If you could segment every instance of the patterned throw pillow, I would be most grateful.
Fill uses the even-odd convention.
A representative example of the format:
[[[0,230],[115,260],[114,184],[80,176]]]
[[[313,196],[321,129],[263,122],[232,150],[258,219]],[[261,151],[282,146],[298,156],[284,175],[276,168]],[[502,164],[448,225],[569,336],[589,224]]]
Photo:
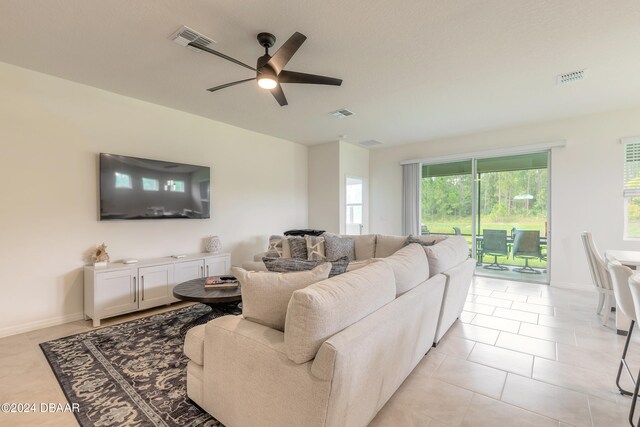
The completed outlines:
[[[314,268],[326,262],[322,260],[304,260],[292,258],[272,258],[264,257],[262,260],[269,271],[274,272],[281,272],[281,273],[311,270]],[[332,266],[329,276],[330,277],[347,272],[346,271],[349,263],[348,257],[343,257],[334,261],[330,261]]]
[[[426,241],[421,239],[418,237],[411,235],[409,235],[406,240],[404,246],[407,246],[413,243],[417,243],[425,247],[429,246],[433,246],[436,242],[435,240]]]
[[[325,247],[325,240],[323,237],[311,236],[305,236],[306,243],[306,247],[308,258],[308,260],[326,260]]]
[[[305,260],[308,258],[307,253],[307,245],[306,241],[304,237],[296,236],[287,236],[285,238],[289,244],[290,252],[290,258],[300,259]]]
[[[278,235],[273,235],[269,237],[269,242],[268,249],[266,255],[268,257],[272,257],[277,258],[283,256],[283,237]]]
[[[340,236],[330,233],[324,233],[323,236],[325,240],[325,254],[327,259],[331,260],[340,258],[346,256],[351,261],[355,260],[355,243],[354,239]]]

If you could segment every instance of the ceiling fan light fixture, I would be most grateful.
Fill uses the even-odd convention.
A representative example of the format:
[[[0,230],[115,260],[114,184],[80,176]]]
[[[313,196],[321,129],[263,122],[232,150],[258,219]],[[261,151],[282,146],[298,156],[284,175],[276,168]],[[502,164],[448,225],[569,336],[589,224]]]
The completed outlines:
[[[261,88],[271,90],[269,89],[274,89],[277,85],[277,81],[271,77],[263,77],[258,79],[258,84]]]

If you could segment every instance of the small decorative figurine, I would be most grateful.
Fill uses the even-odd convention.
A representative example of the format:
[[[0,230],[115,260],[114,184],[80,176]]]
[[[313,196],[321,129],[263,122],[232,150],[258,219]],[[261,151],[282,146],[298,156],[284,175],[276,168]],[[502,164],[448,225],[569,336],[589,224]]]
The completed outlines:
[[[92,260],[95,266],[106,266],[110,259],[110,258],[107,252],[105,243],[100,244],[102,245],[98,245],[93,255],[92,256]]]

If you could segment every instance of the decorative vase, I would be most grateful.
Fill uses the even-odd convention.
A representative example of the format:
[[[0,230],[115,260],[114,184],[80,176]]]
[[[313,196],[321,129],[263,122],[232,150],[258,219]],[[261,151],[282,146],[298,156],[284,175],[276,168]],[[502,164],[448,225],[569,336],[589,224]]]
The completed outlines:
[[[221,250],[222,245],[219,236],[211,236],[207,238],[205,248],[206,252],[208,252],[216,254],[220,252]]]

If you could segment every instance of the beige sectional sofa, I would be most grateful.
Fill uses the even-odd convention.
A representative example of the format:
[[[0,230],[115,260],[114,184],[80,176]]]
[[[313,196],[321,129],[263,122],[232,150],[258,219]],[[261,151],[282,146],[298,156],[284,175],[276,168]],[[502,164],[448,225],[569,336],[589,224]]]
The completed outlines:
[[[187,371],[187,393],[191,399],[227,426],[364,426],[368,424],[424,356],[460,315],[473,272],[473,262],[467,259],[467,244],[455,239],[437,238],[438,244],[426,247],[416,244],[405,246],[406,236],[356,236],[356,259],[380,258],[358,269],[313,284],[293,292],[287,308],[284,332],[238,316],[225,316],[189,330],[185,342],[185,353],[190,358]]]

